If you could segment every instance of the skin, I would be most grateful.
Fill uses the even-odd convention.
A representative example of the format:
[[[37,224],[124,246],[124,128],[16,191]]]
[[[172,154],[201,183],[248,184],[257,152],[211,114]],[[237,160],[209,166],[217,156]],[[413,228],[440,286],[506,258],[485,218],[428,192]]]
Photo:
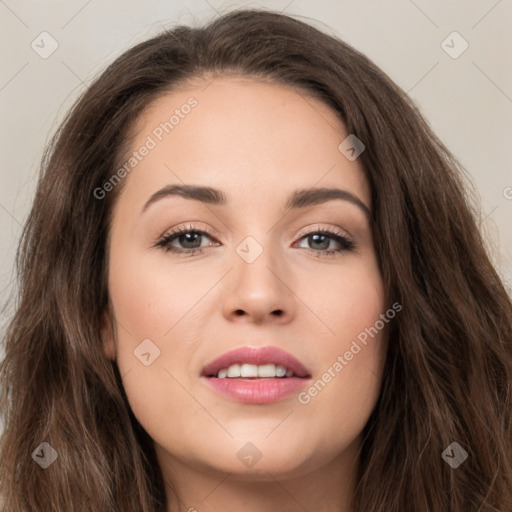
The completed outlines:
[[[349,511],[362,432],[379,394],[387,342],[384,328],[308,403],[300,404],[296,394],[275,403],[263,405],[243,404],[213,392],[199,377],[204,366],[222,353],[240,346],[276,346],[296,356],[309,370],[315,383],[364,329],[373,325],[389,306],[378,267],[370,223],[362,209],[348,201],[338,199],[294,211],[284,210],[287,196],[296,188],[337,187],[353,193],[371,210],[370,190],[359,159],[350,162],[337,148],[348,133],[336,114],[320,101],[280,85],[240,77],[224,76],[206,82],[190,84],[157,99],[137,122],[131,151],[141,147],[155,128],[193,95],[199,103],[129,174],[114,209],[110,235],[109,291],[116,325],[103,328],[106,356],[116,359],[132,411],[153,440],[166,483],[176,491],[181,505],[171,510],[224,511]],[[140,213],[149,196],[166,185],[183,183],[216,187],[225,193],[229,202],[221,207],[173,195],[161,199]],[[189,225],[212,234],[198,239],[203,252],[190,256],[168,252],[154,244],[172,228]],[[307,231],[327,228],[350,236],[357,248],[326,257]],[[263,253],[251,264],[240,257],[235,248],[249,235],[261,245]],[[151,339],[161,354],[147,367],[133,353],[144,339]],[[249,442],[258,448],[262,458],[249,468],[236,455]],[[171,242],[174,247],[188,248],[182,237]],[[341,247],[334,239],[327,238],[329,250]]]

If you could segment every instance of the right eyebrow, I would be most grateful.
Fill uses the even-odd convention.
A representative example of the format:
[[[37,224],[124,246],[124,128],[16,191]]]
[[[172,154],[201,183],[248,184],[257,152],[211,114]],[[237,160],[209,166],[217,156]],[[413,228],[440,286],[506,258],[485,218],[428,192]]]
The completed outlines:
[[[178,185],[168,185],[157,191],[147,200],[142,209],[142,213],[153,203],[168,196],[177,195],[187,199],[195,200],[210,204],[219,205],[223,205],[227,203],[227,199],[224,193],[220,190],[211,187],[190,185]]]

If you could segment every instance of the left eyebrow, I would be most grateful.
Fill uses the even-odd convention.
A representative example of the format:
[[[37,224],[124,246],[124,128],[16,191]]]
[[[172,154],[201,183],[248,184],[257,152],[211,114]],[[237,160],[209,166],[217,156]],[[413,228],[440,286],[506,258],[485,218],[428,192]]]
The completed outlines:
[[[309,189],[299,189],[294,191],[289,197],[285,204],[286,209],[298,209],[316,205],[336,199],[350,202],[362,210],[366,217],[371,221],[371,214],[370,210],[357,196],[346,190],[335,188],[313,188]],[[142,213],[153,203],[166,197],[176,195],[189,199],[195,200],[214,205],[223,205],[227,204],[227,198],[223,191],[212,187],[191,185],[179,185],[175,184],[166,186],[152,194],[142,208]]]
[[[324,203],[325,202],[337,199],[348,201],[361,209],[369,220],[371,221],[371,214],[370,210],[357,196],[346,190],[335,188],[313,188],[309,189],[300,189],[293,192],[290,196],[286,203],[286,209],[294,209],[303,208]]]

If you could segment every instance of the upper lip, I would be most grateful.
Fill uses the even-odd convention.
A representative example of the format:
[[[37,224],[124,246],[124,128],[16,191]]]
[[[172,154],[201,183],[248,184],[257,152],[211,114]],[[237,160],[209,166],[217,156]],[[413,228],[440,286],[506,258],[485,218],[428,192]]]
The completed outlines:
[[[245,363],[259,365],[270,364],[281,365],[292,371],[297,377],[309,377],[310,374],[307,368],[296,358],[284,350],[272,346],[260,347],[255,347],[243,346],[227,352],[218,357],[209,363],[203,368],[202,376],[216,376],[219,370],[227,368],[233,364],[241,364]]]

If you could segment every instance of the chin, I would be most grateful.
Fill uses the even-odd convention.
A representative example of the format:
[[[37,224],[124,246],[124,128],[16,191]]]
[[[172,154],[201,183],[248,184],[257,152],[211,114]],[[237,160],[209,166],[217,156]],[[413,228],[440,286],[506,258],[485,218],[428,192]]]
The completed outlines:
[[[222,467],[216,467],[217,470],[231,473],[230,479],[240,481],[261,482],[265,482],[277,480],[284,480],[301,477],[311,472],[311,467],[306,461],[297,459],[293,454],[287,453],[270,456],[263,455],[261,459],[252,466],[248,467],[244,464],[237,460],[235,461],[231,458],[225,461],[227,463],[222,465]]]
[[[303,476],[311,471],[313,466],[318,467],[327,461],[330,457],[326,455],[326,460],[319,454],[313,454],[314,460],[305,450],[303,438],[301,443],[285,443],[281,440],[274,442],[262,440],[253,442],[246,440],[248,436],[244,436],[244,440],[236,440],[220,447],[212,453],[211,446],[205,447],[208,451],[201,460],[201,464],[207,464],[211,468],[224,473],[233,473],[230,478],[243,481],[268,481],[274,478],[285,479]],[[196,451],[196,457],[202,455]]]

